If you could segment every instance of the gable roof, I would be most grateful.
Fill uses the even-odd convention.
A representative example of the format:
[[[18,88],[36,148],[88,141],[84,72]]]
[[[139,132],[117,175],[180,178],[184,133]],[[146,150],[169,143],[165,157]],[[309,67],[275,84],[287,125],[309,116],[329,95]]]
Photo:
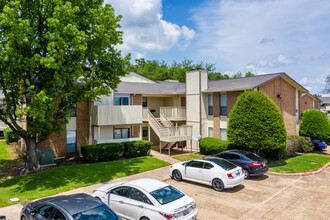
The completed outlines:
[[[133,94],[131,93],[148,94],[185,94],[185,83],[174,82],[162,81],[157,81],[157,83],[151,83],[131,82],[120,82],[115,90],[116,93]]]
[[[300,91],[304,92],[308,92],[308,91],[285,73],[283,72],[279,72],[281,73],[276,73],[261,75],[231,79],[209,81],[208,85],[208,89],[207,89],[202,92],[212,92],[233,91],[238,91],[243,90],[254,89],[262,85],[279,77],[281,77],[285,80],[288,81],[296,87],[299,88]]]

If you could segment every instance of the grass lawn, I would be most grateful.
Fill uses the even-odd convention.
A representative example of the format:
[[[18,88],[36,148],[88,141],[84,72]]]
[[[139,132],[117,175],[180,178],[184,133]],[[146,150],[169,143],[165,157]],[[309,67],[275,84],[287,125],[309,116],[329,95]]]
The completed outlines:
[[[10,147],[10,145],[7,145],[5,141],[0,141],[0,166],[4,166],[12,163],[13,161],[11,157],[9,152],[7,151],[7,147]]]
[[[197,158],[203,157],[205,155],[197,154],[182,154],[184,155],[180,155],[172,156],[172,158],[182,161],[186,161],[191,160]]]
[[[112,179],[126,176],[166,166],[171,164],[152,157],[139,157],[130,159],[106,162],[91,164],[85,164],[73,166],[66,166],[54,168],[46,171],[31,174],[24,176],[20,176],[9,179],[4,179],[0,180],[0,207],[8,206],[14,204],[8,199],[16,197],[22,202],[31,200],[56,194],[65,191],[81,187],[112,180]]]
[[[287,160],[270,163],[270,171],[284,173],[299,173],[304,172],[315,171],[317,170],[329,162],[330,162],[330,156],[326,154],[310,153],[312,154],[306,154],[299,156],[287,159]]]

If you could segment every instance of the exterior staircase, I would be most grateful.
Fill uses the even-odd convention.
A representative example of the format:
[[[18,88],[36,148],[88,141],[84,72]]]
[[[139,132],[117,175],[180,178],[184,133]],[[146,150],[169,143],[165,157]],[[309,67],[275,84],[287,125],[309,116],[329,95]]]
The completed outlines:
[[[168,149],[169,154],[170,156],[170,150],[175,146],[177,142],[191,140],[192,138],[192,127],[190,126],[173,126],[173,125],[170,120],[168,120],[164,114],[160,113],[160,118],[155,118],[151,112],[147,109],[148,121],[149,124],[159,138],[160,140],[160,153],[162,149]],[[162,148],[162,142],[166,142],[168,144],[165,144]]]

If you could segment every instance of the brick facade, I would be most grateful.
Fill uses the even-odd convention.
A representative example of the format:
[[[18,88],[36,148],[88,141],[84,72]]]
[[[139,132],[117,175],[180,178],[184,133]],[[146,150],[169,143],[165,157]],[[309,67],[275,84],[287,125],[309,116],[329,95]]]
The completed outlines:
[[[76,113],[77,119],[76,123],[77,127],[76,133],[77,137],[77,151],[81,156],[81,146],[90,144],[89,143],[89,101],[87,100],[77,104],[77,108]]]
[[[266,95],[272,99],[279,108],[283,116],[284,122],[287,130],[287,134],[290,135],[296,135],[296,88],[281,78],[279,77],[259,87],[259,90],[263,91]],[[300,96],[300,93],[298,93],[298,96]],[[282,97],[278,97],[279,94]]]
[[[232,92],[227,92],[227,116],[229,119],[229,115],[233,107],[236,102],[238,97],[240,97],[238,96],[244,92],[242,91],[236,91]]]
[[[312,110],[313,108],[313,104],[314,100],[309,96],[307,95],[305,95],[301,97],[301,101],[300,105],[301,113],[306,112],[304,111]],[[316,109],[316,106],[315,107]]]
[[[66,132],[66,125],[63,125],[63,130],[58,134],[55,133],[51,134],[47,140],[43,142],[38,146],[38,150],[50,150],[54,151],[54,154],[55,158],[65,156],[67,152],[67,148],[66,139],[67,141]]]
[[[220,94],[218,91],[217,93],[213,93],[213,137],[215,138],[219,138],[220,140]]]

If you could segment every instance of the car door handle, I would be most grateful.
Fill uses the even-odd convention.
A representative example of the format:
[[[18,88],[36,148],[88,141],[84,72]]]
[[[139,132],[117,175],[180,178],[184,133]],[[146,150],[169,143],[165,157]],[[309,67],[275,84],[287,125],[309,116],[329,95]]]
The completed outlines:
[[[120,204],[123,204],[123,201],[119,201]]]
[[[144,206],[142,205],[137,206],[140,208],[144,208]]]

